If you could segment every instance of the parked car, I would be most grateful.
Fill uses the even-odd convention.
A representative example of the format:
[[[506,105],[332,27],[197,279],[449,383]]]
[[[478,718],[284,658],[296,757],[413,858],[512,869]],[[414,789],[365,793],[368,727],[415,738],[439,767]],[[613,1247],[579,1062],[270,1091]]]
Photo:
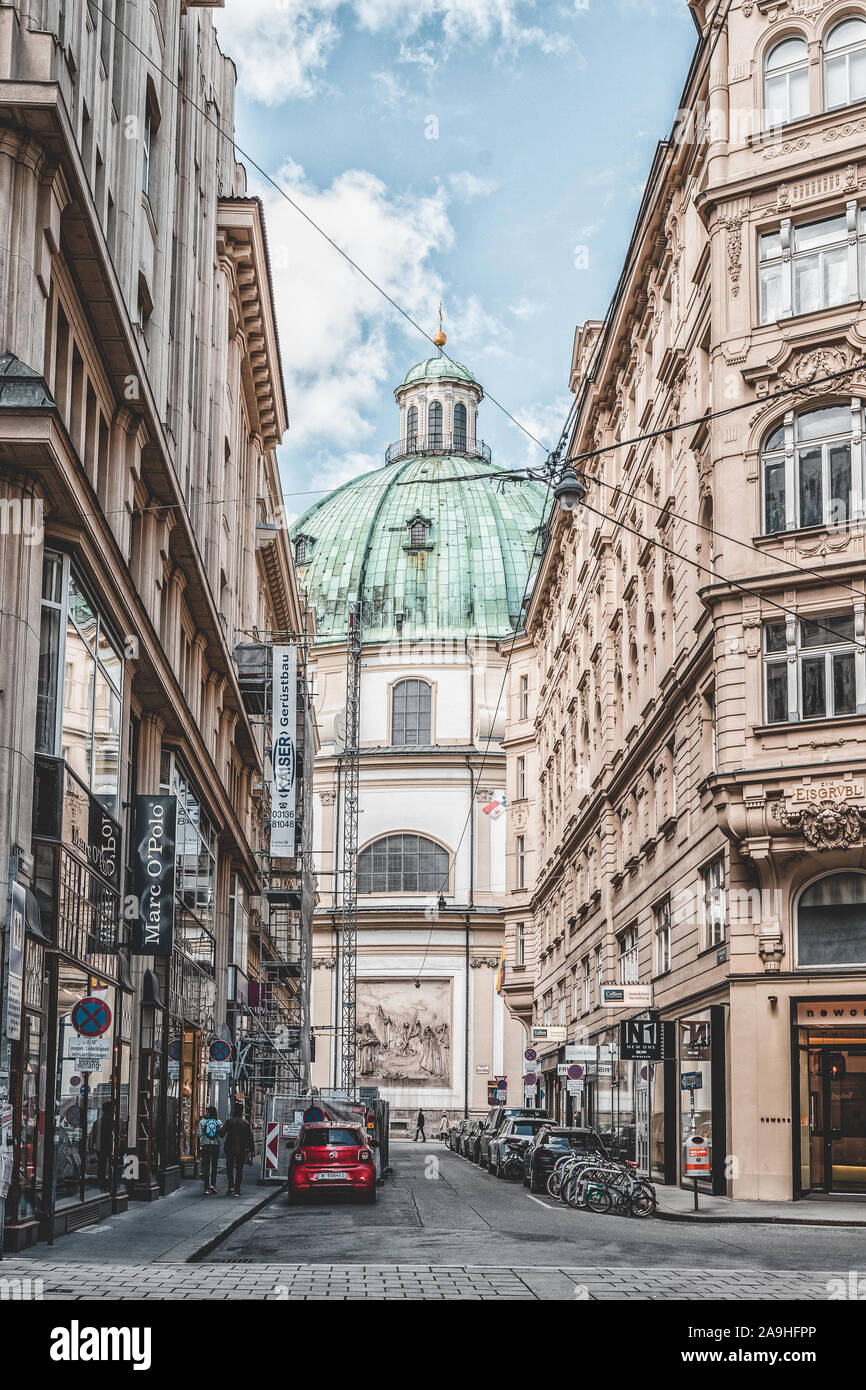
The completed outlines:
[[[607,1152],[599,1135],[592,1128],[562,1127],[548,1124],[541,1127],[526,1146],[523,1153],[524,1165],[523,1183],[534,1193],[546,1190],[548,1179],[558,1160],[570,1152],[607,1157]]]
[[[481,1127],[478,1140],[478,1156],[477,1161],[481,1167],[489,1167],[489,1149],[491,1141],[508,1118],[525,1117],[550,1121],[551,1117],[545,1109],[500,1106],[492,1109]]]
[[[488,1168],[499,1178],[505,1177],[504,1167],[507,1157],[516,1153],[521,1153],[521,1173],[522,1171],[522,1152],[540,1130],[549,1126],[549,1120],[545,1118],[514,1116],[506,1119],[497,1132],[490,1140],[488,1148]]]
[[[461,1152],[470,1162],[477,1163],[479,1154],[479,1144],[480,1134],[483,1122],[477,1118],[469,1121],[462,1137],[462,1145]]]
[[[467,1128],[472,1122],[466,1118],[461,1118],[453,1125],[449,1135],[449,1146],[453,1151],[461,1155],[463,1151],[462,1146],[465,1133]]]
[[[312,1192],[327,1190],[352,1190],[365,1202],[375,1203],[377,1194],[375,1161],[362,1130],[353,1126],[319,1125],[302,1126],[290,1163],[288,1191],[289,1202],[295,1202]]]

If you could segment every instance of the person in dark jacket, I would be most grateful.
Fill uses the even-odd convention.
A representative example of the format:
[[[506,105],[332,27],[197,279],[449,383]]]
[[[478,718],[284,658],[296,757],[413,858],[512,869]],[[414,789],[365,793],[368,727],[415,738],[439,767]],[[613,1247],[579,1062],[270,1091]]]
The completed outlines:
[[[252,1161],[254,1149],[254,1136],[250,1125],[244,1117],[243,1106],[238,1104],[234,1107],[232,1115],[222,1126],[221,1133],[224,1139],[224,1151],[226,1163],[228,1185],[227,1194],[231,1196],[240,1195],[245,1160]]]
[[[208,1108],[204,1117],[199,1121],[198,1130],[199,1152],[205,1195],[215,1194],[220,1148],[218,1110],[213,1105]]]
[[[423,1111],[419,1109],[416,1121],[416,1131],[413,1142],[416,1142],[420,1136],[423,1142],[426,1142],[425,1125],[425,1117]]]

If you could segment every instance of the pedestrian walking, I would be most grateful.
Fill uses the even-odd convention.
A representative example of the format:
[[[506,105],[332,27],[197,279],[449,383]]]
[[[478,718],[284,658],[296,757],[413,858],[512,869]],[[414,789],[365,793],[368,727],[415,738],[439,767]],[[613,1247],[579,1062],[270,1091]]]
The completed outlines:
[[[98,1184],[104,1190],[109,1190],[111,1183],[111,1163],[114,1144],[114,1103],[110,1100],[104,1102],[100,1113],[91,1130],[88,1142],[89,1156],[96,1161]]]
[[[425,1117],[423,1111],[419,1109],[416,1121],[416,1131],[413,1142],[416,1142],[420,1136],[423,1142],[426,1142],[425,1125]]]
[[[216,1194],[216,1182],[220,1149],[220,1126],[216,1106],[209,1106],[205,1115],[199,1122],[198,1130],[199,1154],[205,1195]]]
[[[439,1128],[439,1137],[444,1142],[446,1141],[450,1127],[450,1121],[446,1112],[442,1112]]]
[[[222,1126],[220,1131],[224,1140],[224,1149],[227,1173],[227,1196],[239,1196],[241,1192],[244,1162],[252,1162],[254,1150],[254,1136],[250,1125],[244,1117],[243,1105],[236,1104],[230,1117]]]

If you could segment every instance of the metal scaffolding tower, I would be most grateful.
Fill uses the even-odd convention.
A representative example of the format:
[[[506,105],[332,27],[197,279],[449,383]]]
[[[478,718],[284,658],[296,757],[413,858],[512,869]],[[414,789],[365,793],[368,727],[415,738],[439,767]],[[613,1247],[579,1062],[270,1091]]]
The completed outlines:
[[[339,1085],[351,1099],[356,1099],[357,991],[357,862],[359,805],[360,693],[362,638],[361,630],[362,603],[359,598],[348,605],[344,780],[343,865],[340,980],[341,988],[340,1068]]]

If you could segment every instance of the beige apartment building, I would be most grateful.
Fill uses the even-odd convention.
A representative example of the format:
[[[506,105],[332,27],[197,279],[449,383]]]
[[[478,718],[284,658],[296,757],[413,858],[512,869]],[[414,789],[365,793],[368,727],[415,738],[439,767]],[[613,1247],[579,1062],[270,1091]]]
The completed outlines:
[[[707,22],[716,6],[691,1],[699,40],[671,137],[658,147],[609,316],[578,327],[570,372],[578,411],[569,451],[589,483],[581,511],[556,513],[510,670],[507,723],[509,1007],[528,1025],[553,1030],[537,1042],[538,1100],[564,1119],[593,1124],[659,1182],[685,1182],[685,1143],[694,1132],[709,1140],[711,1190],[746,1199],[794,1199],[866,1191],[866,500],[863,444],[866,368],[866,4],[732,0],[720,29]],[[619,1022],[638,1015],[673,1023],[676,1046],[661,1061],[626,1061],[620,1054]],[[584,1045],[585,1079],[570,1095],[558,1069],[573,1044]]]
[[[209,1103],[225,1110],[240,1095],[255,1119],[263,1090],[285,1075],[308,1079],[303,1037],[300,860],[283,863],[294,930],[278,936],[267,912],[260,854],[267,851],[266,729],[252,680],[242,690],[234,650],[281,632],[304,642],[309,621],[295,582],[275,454],[287,425],[264,222],[232,147],[235,68],[219,50],[207,5],[168,0],[147,4],[32,0],[0,9],[0,645],[0,906],[5,954],[1,1102],[12,1107],[12,1167],[2,1168],[6,1246],[18,1249],[170,1191],[197,1168],[197,1122]],[[159,873],[159,912],[138,914],[139,868],[157,824],[164,855],[147,860]],[[279,1049],[266,1034],[281,1002],[286,1033]],[[302,688],[298,716],[312,757],[311,713]],[[232,1069],[233,1061],[252,1042],[247,1067]]]

